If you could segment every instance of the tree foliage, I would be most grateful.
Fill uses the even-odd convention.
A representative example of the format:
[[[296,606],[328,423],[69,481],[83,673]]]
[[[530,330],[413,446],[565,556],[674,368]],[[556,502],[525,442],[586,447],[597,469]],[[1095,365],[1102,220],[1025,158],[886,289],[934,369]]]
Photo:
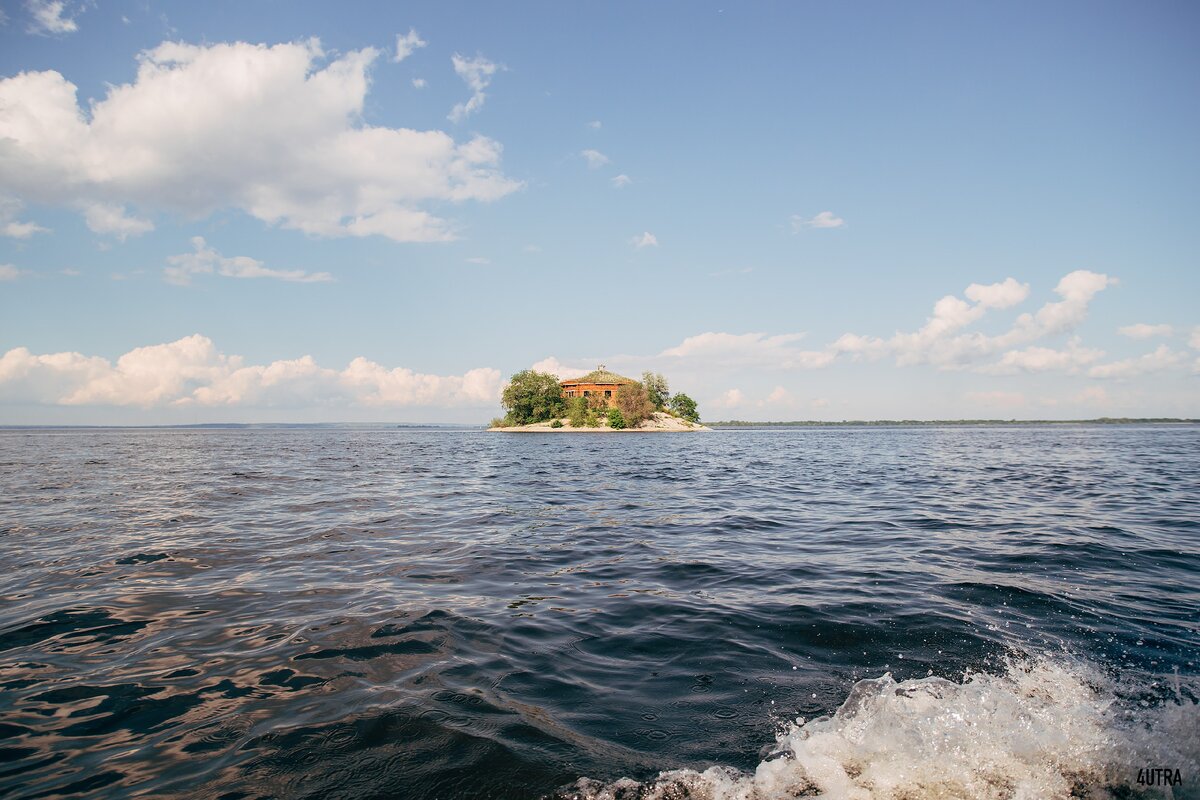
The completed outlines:
[[[567,414],[571,426],[575,428],[581,428],[586,426],[588,407],[587,398],[580,396],[567,399]]]
[[[608,417],[609,427],[616,430],[627,428],[627,421],[619,408],[614,406],[608,409]]]
[[[667,379],[660,373],[653,373],[647,370],[642,377],[642,384],[645,388],[650,401],[656,410],[665,410],[670,397]]]
[[[686,394],[680,393],[670,398],[670,410],[678,416],[691,422],[698,423],[700,419],[696,402]]]
[[[625,422],[630,428],[637,427],[655,413],[655,407],[644,384],[635,382],[631,384],[624,384],[619,387],[616,396],[616,406],[622,413]]]
[[[565,411],[564,399],[558,378],[554,375],[530,370],[525,370],[515,374],[502,394],[502,405],[508,411],[507,421],[513,425],[529,424],[563,416]]]

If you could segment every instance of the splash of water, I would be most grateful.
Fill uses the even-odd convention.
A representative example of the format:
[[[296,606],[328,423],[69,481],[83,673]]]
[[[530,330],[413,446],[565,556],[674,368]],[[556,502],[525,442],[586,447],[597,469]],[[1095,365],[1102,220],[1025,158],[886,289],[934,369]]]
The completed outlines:
[[[799,719],[779,734],[773,751],[749,774],[725,767],[669,771],[644,784],[627,779],[606,784],[584,778],[557,796],[582,800],[770,800],[815,796],[835,800],[914,800],[918,798],[989,800],[1043,800],[1049,798],[1200,797],[1200,706],[1187,698],[1156,704],[1123,703],[1113,682],[1089,666],[1042,659],[1013,659],[998,673],[968,673],[959,683],[936,677],[897,681],[889,675],[857,682],[836,714],[807,721]],[[1185,777],[1182,786],[1147,787],[1137,783],[1139,768],[1170,767]]]

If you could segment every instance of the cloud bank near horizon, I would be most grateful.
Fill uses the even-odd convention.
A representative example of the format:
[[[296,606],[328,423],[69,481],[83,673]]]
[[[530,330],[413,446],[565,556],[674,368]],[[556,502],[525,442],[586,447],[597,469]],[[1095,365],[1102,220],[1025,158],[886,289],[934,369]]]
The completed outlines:
[[[714,383],[694,390],[716,408],[781,407],[795,399],[785,387],[776,385],[768,398],[753,399],[738,387],[718,384],[738,375],[784,373],[828,369],[839,363],[888,359],[898,368],[923,367],[1003,378],[1023,373],[1054,373],[1110,382],[1161,372],[1200,373],[1200,332],[1193,329],[1183,349],[1164,344],[1141,356],[1107,361],[1105,351],[1085,346],[1076,332],[1098,294],[1118,282],[1110,276],[1078,269],[1064,276],[1053,289],[1059,298],[1016,316],[1004,332],[989,335],[967,329],[988,314],[1015,309],[1029,297],[1030,286],[1011,277],[993,284],[972,283],[959,295],[944,295],[920,327],[885,337],[846,333],[821,348],[804,347],[807,334],[703,332],[651,355],[616,355],[601,359],[616,368],[708,374]],[[0,402],[72,406],[128,406],[140,408],[224,407],[229,408],[383,408],[438,406],[482,409],[497,407],[504,377],[498,368],[480,366],[461,375],[434,375],[387,367],[360,357],[339,370],[319,365],[310,355],[260,365],[246,364],[241,357],[219,352],[211,339],[197,333],[176,341],[135,348],[114,361],[75,352],[36,354],[21,346],[0,356]],[[324,277],[266,271],[258,262],[242,264],[209,251],[200,239],[194,246],[201,259],[182,275],[217,273],[241,277],[267,273],[296,280],[320,280]],[[586,359],[547,357],[530,367],[568,379],[590,371]],[[968,392],[975,402],[1003,407],[1018,406],[1013,391]],[[1084,399],[1091,403],[1104,394],[1094,391]]]
[[[491,407],[498,402],[503,378],[498,370],[478,367],[458,376],[423,374],[404,368],[388,368],[360,356],[340,370],[320,366],[310,355],[261,365],[246,364],[240,356],[222,354],[208,337],[196,334],[167,343],[135,348],[114,361],[73,352],[37,355],[24,348],[11,349],[0,358],[0,402],[73,406],[130,406],[140,408],[237,407],[249,408],[279,407],[292,408],[363,406],[373,408],[428,406]]]

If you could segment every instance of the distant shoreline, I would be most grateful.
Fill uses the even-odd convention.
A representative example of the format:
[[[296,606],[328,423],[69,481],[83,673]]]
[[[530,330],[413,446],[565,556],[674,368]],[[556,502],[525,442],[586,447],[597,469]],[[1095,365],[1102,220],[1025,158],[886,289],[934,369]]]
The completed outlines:
[[[1174,418],[1103,418],[1071,420],[966,419],[960,420],[868,420],[755,422],[735,420],[705,423],[715,429],[778,427],[907,427],[984,426],[1040,426],[1063,425],[1152,425],[1175,424],[1200,424],[1200,419]]]
[[[952,427],[1099,425],[1200,425],[1200,419],[1188,418],[1095,418],[1075,420],[1017,420],[1013,419],[913,420],[776,421],[756,422],[734,420],[704,423],[708,428],[717,429],[833,427]],[[389,422],[367,423],[358,422],[286,423],[229,423],[214,423],[127,425],[51,424],[0,424],[0,431],[37,430],[144,430],[167,429],[201,430],[274,429],[336,429],[353,430],[398,429],[464,431],[487,430],[488,426],[483,423],[403,423]]]

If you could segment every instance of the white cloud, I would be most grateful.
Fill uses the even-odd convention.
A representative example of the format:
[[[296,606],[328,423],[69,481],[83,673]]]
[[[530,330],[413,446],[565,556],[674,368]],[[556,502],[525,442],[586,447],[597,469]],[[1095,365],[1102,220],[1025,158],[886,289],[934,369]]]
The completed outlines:
[[[1029,283],[1019,284],[1014,278],[1008,277],[1003,282],[985,285],[974,283],[968,286],[964,293],[967,298],[985,308],[1005,309],[1016,305],[1024,301],[1029,296],[1030,288]]]
[[[427,47],[427,42],[421,39],[416,30],[411,28],[407,34],[397,35],[395,53],[392,61],[398,63],[409,57],[417,49]]]
[[[0,281],[16,281],[23,273],[23,271],[10,264],[0,264]]]
[[[632,237],[630,243],[638,249],[652,246],[657,247],[659,243],[655,235],[644,231],[641,235]]]
[[[632,179],[627,175],[622,173],[612,178],[611,183],[614,188],[622,188],[632,183]]]
[[[193,275],[212,274],[236,278],[269,278],[293,282],[325,282],[334,280],[328,272],[309,273],[301,270],[280,270],[266,268],[261,261],[245,256],[224,257],[208,245],[202,237],[192,237],[193,252],[168,257],[168,267],[164,268],[165,280],[176,285],[190,285]]]
[[[815,351],[799,349],[795,344],[805,337],[803,333],[784,334],[769,336],[764,333],[733,334],[722,332],[707,332],[686,338],[681,344],[663,351],[659,357],[699,360],[707,366],[720,365],[726,367],[752,367],[776,369],[813,369],[827,366],[835,360],[835,354],[829,351]]]
[[[796,214],[791,217],[791,223],[793,231],[797,232],[806,227],[821,229],[829,229],[845,227],[847,223],[842,218],[835,216],[831,211],[823,211],[809,219]]]
[[[730,409],[742,406],[745,400],[743,393],[737,388],[727,390],[709,404],[716,408]]]
[[[989,310],[1009,307],[1024,300],[1028,288],[1011,278],[990,285],[972,284],[964,291],[974,304],[953,295],[946,295],[936,303],[924,326],[913,332],[898,332],[888,339],[852,333],[845,334],[830,345],[830,350],[860,359],[894,356],[898,365],[933,364],[944,369],[963,368],[997,353],[1031,343],[1048,336],[1069,332],[1085,320],[1090,303],[1097,293],[1117,282],[1112,277],[1084,270],[1077,270],[1063,277],[1055,288],[1062,300],[1046,303],[1034,314],[1021,314],[1007,332],[992,336],[962,330],[983,317]],[[1009,362],[985,367],[985,371],[1007,371],[1024,368],[1038,359],[1024,355],[1013,355]]]
[[[537,253],[542,252],[542,248],[539,245],[530,243],[523,246],[522,251],[529,253]]]
[[[791,404],[793,400],[792,394],[782,386],[776,386],[770,393],[765,400],[766,405],[780,405]]]
[[[75,86],[55,71],[24,72],[0,82],[0,171],[7,191],[25,201],[83,209],[92,229],[127,236],[151,229],[151,221],[128,216],[125,207],[174,212],[194,219],[224,208],[237,208],[267,223],[322,236],[383,236],[399,241],[442,241],[454,238],[453,226],[423,209],[422,205],[497,200],[521,187],[498,171],[501,145],[481,135],[459,144],[448,133],[369,125],[362,120],[370,67],[379,53],[370,47],[329,60],[315,40],[270,46],[235,43],[204,46],[167,42],[140,55],[135,82],[109,87],[104,98],[80,108]]]
[[[1003,354],[999,361],[984,368],[983,371],[999,374],[1010,374],[1018,372],[1034,372],[1057,371],[1072,373],[1078,372],[1081,368],[1100,360],[1104,355],[1104,351],[1082,347],[1074,338],[1065,349],[1058,350],[1041,346],[1030,346],[1020,350],[1011,350]]]
[[[456,53],[452,57],[452,63],[455,71],[472,91],[472,95],[467,102],[456,104],[449,115],[449,119],[454,122],[460,122],[479,110],[485,102],[486,96],[485,91],[490,84],[493,76],[501,67],[481,56],[468,59]]]
[[[598,120],[594,120],[587,123],[587,127],[594,129],[600,129],[602,126],[602,122]]]
[[[1157,324],[1138,323],[1125,326],[1118,329],[1118,333],[1133,339],[1143,339],[1155,337],[1168,337],[1173,335],[1173,327],[1168,324]]]
[[[563,364],[555,357],[548,357],[535,363],[529,368],[535,371],[552,374],[563,380],[579,377],[591,371],[585,368],[567,366]]]
[[[478,265],[490,265],[492,261],[488,258],[484,257],[470,257],[465,259],[466,263]]]
[[[1157,372],[1183,365],[1187,358],[1186,354],[1175,352],[1165,344],[1159,346],[1156,350],[1138,357],[1094,366],[1089,370],[1088,375],[1095,378],[1126,378],[1148,373]]]
[[[128,215],[122,206],[100,203],[93,203],[86,206],[85,211],[85,221],[90,230],[99,234],[110,234],[123,241],[130,236],[137,236],[155,229],[153,223],[148,220]]]
[[[423,78],[413,78],[411,82],[413,87],[417,89],[424,89],[427,85],[427,81]]]
[[[0,236],[19,239],[26,239],[37,233],[49,232],[49,229],[32,222],[22,222],[15,219],[24,206],[20,199],[0,195]]]
[[[44,34],[61,34],[75,32],[78,28],[73,16],[68,15],[65,0],[26,0],[25,5],[31,16],[29,31],[33,33]]]
[[[16,348],[0,356],[0,400],[70,405],[161,407],[216,406],[258,408],[270,406],[356,406],[379,407],[430,406],[488,406],[498,401],[501,385],[501,373],[491,368],[472,369],[460,376],[442,376],[416,373],[404,368],[390,369],[361,357],[340,370],[321,367],[309,356],[262,365],[246,365],[240,357],[218,353],[211,339],[196,334],[173,342],[137,348],[121,356],[115,364],[101,357],[88,357],[75,352],[35,355],[25,348]]]
[[[587,162],[589,169],[597,169],[609,163],[610,159],[605,155],[599,151],[594,149],[584,149],[580,154]]]
[[[82,275],[82,272],[80,270],[72,268],[65,268],[60,271],[64,276],[73,277],[77,277]]]
[[[1193,328],[1188,341],[1189,347],[1200,350],[1200,326]]]

